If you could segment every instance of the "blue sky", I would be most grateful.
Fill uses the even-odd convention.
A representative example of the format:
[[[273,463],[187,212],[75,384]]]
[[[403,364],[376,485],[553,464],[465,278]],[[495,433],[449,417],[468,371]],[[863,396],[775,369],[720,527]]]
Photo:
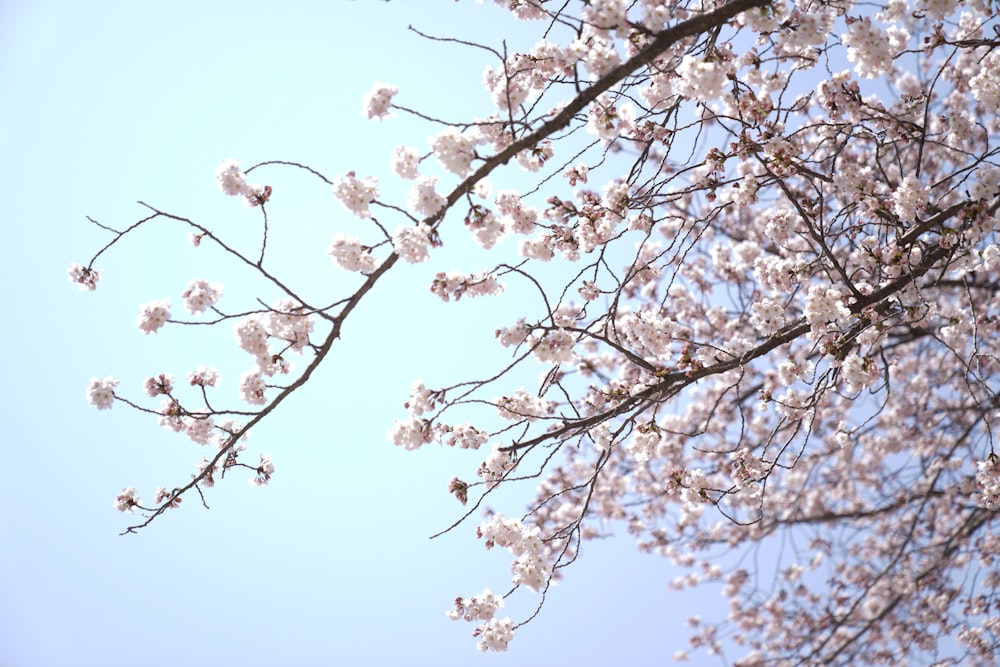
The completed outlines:
[[[273,456],[278,472],[269,488],[251,488],[239,475],[207,493],[210,512],[192,502],[135,536],[119,537],[128,520],[110,507],[122,486],[136,486],[144,498],[187,479],[202,451],[123,405],[102,413],[87,405],[83,392],[92,376],[116,375],[124,392],[140,399],[142,378],[166,370],[181,378],[191,368],[235,355],[239,370],[224,376],[220,391],[235,395],[238,372],[249,365],[231,343],[230,328],[167,327],[156,336],[143,336],[134,325],[139,304],[170,296],[177,314],[182,290],[194,277],[223,282],[227,297],[240,298],[244,278],[204,249],[191,249],[184,230],[158,223],[97,264],[106,274],[97,292],[82,293],[66,281],[66,266],[87,259],[109,239],[84,216],[120,229],[146,215],[139,200],[242,238],[260,219],[218,191],[212,171],[223,158],[236,157],[246,165],[273,159],[305,162],[330,177],[350,170],[386,176],[389,151],[400,142],[424,147],[431,128],[401,118],[379,124],[360,117],[360,98],[377,79],[400,86],[399,102],[453,119],[487,114],[488,97],[480,84],[484,54],[426,42],[407,30],[409,24],[428,32],[498,43],[528,35],[494,6],[448,0],[329,2],[28,2],[0,4],[0,168],[5,234],[1,249],[7,311],[0,332],[9,367],[2,393],[6,474],[0,489],[0,664],[14,667],[160,665],[429,665],[664,662],[683,644],[685,607],[665,589],[675,573],[664,560],[635,553],[630,537],[584,545],[583,556],[551,593],[541,616],[520,631],[508,654],[477,655],[470,626],[444,617],[454,597],[509,585],[509,554],[485,551],[473,535],[476,520],[435,541],[426,538],[459,517],[460,507],[444,490],[452,475],[471,477],[482,455],[432,448],[413,454],[394,448],[384,437],[416,377],[432,386],[460,381],[506,358],[489,340],[521,310],[516,297],[446,305],[425,291],[433,273],[453,265],[402,266],[348,322],[342,344],[315,379],[254,432],[248,448]],[[336,202],[324,184],[297,170],[274,169],[263,176],[276,190],[271,210],[275,266],[307,290],[336,290],[353,278],[334,269],[324,251],[332,234],[361,224]],[[533,491],[528,486],[503,498],[505,512],[518,514]],[[529,615],[537,597],[522,594],[508,609],[516,619]],[[476,262],[476,255],[455,241],[454,262]],[[725,615],[714,595],[707,605]]]

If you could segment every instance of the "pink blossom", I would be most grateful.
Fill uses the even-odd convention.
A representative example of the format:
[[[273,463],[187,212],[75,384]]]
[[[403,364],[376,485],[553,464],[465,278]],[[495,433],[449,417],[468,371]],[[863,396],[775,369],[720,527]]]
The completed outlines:
[[[371,89],[364,97],[362,103],[362,114],[369,119],[377,118],[381,120],[389,115],[392,99],[398,92],[398,88],[384,83],[375,83]]]
[[[114,389],[119,383],[117,380],[110,376],[103,379],[92,378],[86,394],[88,403],[100,410],[111,409],[115,398]]]
[[[140,312],[135,323],[144,334],[156,333],[170,318],[169,300],[165,299],[158,301],[150,302],[140,307]]]
[[[94,291],[101,276],[101,272],[82,265],[77,263],[72,263],[68,269],[68,277],[69,281],[77,284],[81,290]]]
[[[216,283],[209,284],[206,280],[193,280],[182,294],[182,296],[185,300],[185,308],[192,314],[200,314],[217,303],[222,294],[223,289],[221,285]]]

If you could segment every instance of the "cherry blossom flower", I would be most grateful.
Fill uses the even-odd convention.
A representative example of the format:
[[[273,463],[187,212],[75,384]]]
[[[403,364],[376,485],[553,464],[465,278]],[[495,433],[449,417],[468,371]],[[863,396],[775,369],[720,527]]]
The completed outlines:
[[[77,263],[72,263],[68,269],[68,277],[69,281],[77,284],[81,290],[85,290],[92,291],[96,290],[97,283],[101,277],[101,272],[82,265]]]
[[[264,383],[262,374],[256,367],[245,372],[241,378],[240,383],[240,394],[242,399],[251,405],[265,405],[267,401],[265,397],[266,387]]]
[[[481,478],[487,482],[488,486],[495,486],[495,483],[502,479],[507,472],[513,469],[517,461],[516,455],[511,451],[504,451],[502,447],[501,443],[494,443],[491,454],[480,465],[476,472],[477,476]]]
[[[182,499],[178,494],[178,489],[174,489],[173,491],[167,491],[165,487],[159,486],[156,491],[155,498],[155,502],[159,504],[165,501],[169,501],[168,506],[172,508],[176,508],[180,506]]]
[[[161,373],[161,374],[145,379],[144,388],[147,395],[151,397],[155,397],[159,395],[169,395],[173,390],[173,376],[169,373]]]
[[[145,304],[140,307],[140,312],[137,318],[136,323],[139,329],[145,334],[156,333],[169,319],[171,315],[170,310],[169,300],[165,299],[164,300],[156,301]]]
[[[113,507],[120,512],[132,513],[133,508],[140,505],[140,500],[137,496],[137,490],[133,487],[125,487],[122,491],[116,498]]]
[[[158,411],[159,416],[158,421],[159,425],[175,432],[179,432],[185,429],[185,422],[184,420],[185,412],[178,401],[174,398],[168,397],[161,401]]]
[[[119,383],[117,380],[110,376],[103,379],[96,378],[92,378],[86,394],[88,403],[100,410],[111,409],[115,398],[114,389]]]
[[[419,177],[409,192],[407,202],[409,209],[419,216],[431,217],[441,210],[446,205],[446,198],[437,192],[435,188],[437,181],[437,177]]]
[[[398,88],[389,84],[381,83],[375,83],[371,89],[364,97],[362,103],[362,114],[369,119],[377,118],[381,120],[391,115],[390,110],[392,99],[398,92]]]
[[[464,424],[460,425],[448,426],[442,428],[440,437],[443,444],[464,449],[477,449],[488,441],[488,436],[486,432],[476,428],[469,424]]]
[[[504,286],[496,280],[496,276],[483,272],[475,274],[462,274],[457,271],[450,271],[446,273],[441,272],[436,275],[429,290],[446,302],[450,301],[452,297],[457,301],[466,296],[473,298],[481,296],[501,294],[504,290]]]
[[[205,445],[209,444],[213,436],[215,427],[213,419],[208,415],[211,411],[207,408],[202,408],[199,415],[195,416],[189,416],[184,419],[184,433],[194,442],[201,445]]]
[[[979,490],[976,500],[981,507],[992,510],[1000,508],[1000,457],[991,452],[984,460],[977,462],[976,485]]]
[[[474,632],[474,636],[481,638],[476,647],[481,651],[506,651],[509,643],[513,638],[514,634],[511,618],[497,619],[493,618],[478,627]]]
[[[200,366],[187,374],[187,378],[190,386],[215,387],[219,379],[218,372],[213,368],[208,368],[204,366]]]
[[[716,99],[721,95],[731,69],[723,63],[687,55],[682,60],[677,71],[681,78],[675,86],[676,91],[680,94],[702,102],[708,102]]]
[[[389,438],[395,445],[400,446],[409,451],[415,450],[432,441],[433,437],[430,425],[427,421],[414,417],[404,422],[396,421],[388,431]]]
[[[418,168],[420,160],[420,157],[417,149],[409,146],[398,146],[394,151],[390,160],[390,166],[395,173],[402,178],[409,180],[416,180],[419,176]]]
[[[379,195],[377,187],[377,179],[373,177],[368,177],[363,180],[357,178],[354,171],[350,171],[343,176],[334,177],[332,188],[335,196],[346,208],[359,218],[367,218],[371,216],[369,206]]]
[[[471,164],[475,156],[475,147],[484,141],[482,134],[477,130],[460,131],[450,126],[429,141],[433,153],[447,170],[460,176],[466,176],[471,170]]]
[[[218,184],[223,193],[230,196],[240,195],[244,196],[251,190],[246,182],[246,174],[240,170],[240,162],[232,158],[228,158],[219,164],[215,173]]]
[[[250,315],[238,323],[234,328],[234,335],[241,349],[256,357],[267,353],[267,340],[269,335],[259,315]]]
[[[432,229],[425,224],[407,226],[403,225],[399,226],[393,235],[392,240],[394,251],[404,260],[411,263],[420,263],[426,261],[429,257],[428,251],[432,243]]]
[[[363,246],[358,238],[353,236],[347,236],[338,232],[333,238],[327,252],[338,266],[346,270],[367,274],[373,272],[376,267],[375,259],[370,253],[367,247]]]
[[[264,486],[268,484],[275,470],[273,463],[270,457],[260,453],[260,462],[256,469],[256,475],[248,481],[252,486]]]
[[[448,486],[448,492],[453,494],[460,501],[462,505],[466,505],[468,500],[468,484],[462,481],[457,477],[453,477]]]
[[[223,289],[222,285],[215,283],[210,284],[206,281],[197,279],[192,281],[182,295],[185,300],[185,308],[193,315],[200,314],[217,303],[222,294]]]
[[[470,622],[478,620],[486,621],[493,618],[496,612],[504,606],[503,598],[489,589],[485,590],[471,598],[455,598],[455,608],[447,612],[447,616],[453,620],[464,620]]]
[[[876,78],[888,72],[892,66],[893,58],[904,49],[909,38],[909,33],[901,27],[894,26],[884,31],[872,24],[871,17],[864,17],[860,19],[848,19],[848,31],[840,39],[847,48],[847,59],[856,63],[856,72],[864,78]]]

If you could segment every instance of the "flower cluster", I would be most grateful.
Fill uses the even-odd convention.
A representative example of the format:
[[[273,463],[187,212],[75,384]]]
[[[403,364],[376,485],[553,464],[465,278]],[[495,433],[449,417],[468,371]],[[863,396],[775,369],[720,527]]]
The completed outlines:
[[[635,133],[635,125],[636,111],[634,106],[628,103],[618,106],[610,96],[604,94],[589,106],[587,128],[589,132],[606,142],[625,136],[629,136]],[[582,179],[578,166],[565,174],[569,179],[571,185],[575,185],[577,180],[586,181],[586,170],[582,174]]]
[[[785,325],[785,321],[784,314],[785,310],[782,305],[768,298],[763,298],[752,305],[751,325],[763,336],[769,336],[775,333]]]
[[[437,177],[424,176],[419,178],[409,191],[407,201],[409,209],[416,214],[425,218],[433,216],[446,206],[447,201],[445,197],[436,191]]]
[[[99,410],[111,409],[115,396],[114,389],[119,383],[117,380],[110,376],[103,379],[96,378],[92,378],[86,393],[87,401]]]
[[[178,493],[178,489],[173,489],[172,491],[168,491],[164,486],[159,486],[156,491],[155,497],[154,501],[158,504],[168,500],[168,507],[172,508],[176,508],[180,506],[182,499]]]
[[[504,606],[503,597],[494,593],[489,588],[471,598],[455,598],[455,608],[447,612],[447,616],[454,621],[460,619],[470,622],[478,620],[488,620],[494,617],[496,611]]]
[[[704,103],[717,99],[722,93],[731,72],[731,67],[717,60],[710,60],[686,54],[678,66],[676,71],[681,78],[675,85],[677,93]]]
[[[410,263],[420,263],[426,261],[429,257],[428,250],[432,244],[433,232],[432,227],[422,223],[417,225],[402,225],[398,227],[392,237],[392,242],[394,250],[401,258]]]
[[[332,190],[337,199],[350,211],[357,217],[362,219],[371,217],[369,206],[379,195],[376,178],[370,177],[359,179],[354,171],[349,171],[343,176],[338,176],[333,179]]]
[[[548,561],[549,555],[537,527],[528,528],[517,518],[507,518],[498,513],[480,525],[475,533],[477,537],[485,540],[487,549],[497,546],[506,547],[516,558],[511,567],[514,574],[513,581],[516,585],[523,584],[536,593],[544,588],[551,574],[551,567]]]
[[[346,270],[368,274],[373,272],[376,266],[375,259],[370,253],[368,248],[362,244],[358,238],[353,236],[347,236],[341,233],[336,233],[333,238],[327,252],[338,266]]]
[[[231,196],[243,196],[247,207],[254,207],[265,203],[270,197],[272,190],[269,185],[252,184],[247,182],[247,174],[240,169],[240,161],[230,158],[220,163],[216,169],[215,175],[220,188],[224,194]]]
[[[173,383],[173,376],[169,373],[160,373],[159,375],[145,379],[144,388],[147,395],[151,397],[155,397],[161,395],[167,395],[171,394],[174,388]]]
[[[390,159],[390,166],[394,173],[407,180],[413,180],[419,177],[418,167],[420,160],[419,154],[416,148],[409,146],[398,146],[394,151]]]
[[[469,485],[456,476],[452,478],[449,483],[447,489],[449,493],[454,495],[460,501],[462,505],[466,505],[468,500],[468,491]]]
[[[515,451],[505,451],[502,447],[500,443],[494,443],[491,454],[480,465],[476,472],[477,476],[486,481],[489,488],[494,487],[508,472],[514,468],[517,462],[517,457]]]
[[[151,302],[140,306],[140,311],[137,317],[136,324],[141,331],[145,334],[156,333],[171,317],[169,300],[165,299],[163,300]]]
[[[369,92],[364,95],[362,102],[362,114],[369,119],[377,118],[381,120],[389,115],[392,99],[398,92],[398,88],[389,84],[381,83],[375,83]]]
[[[266,388],[261,372],[256,369],[250,369],[241,376],[239,389],[241,398],[251,405],[262,405],[266,404],[266,400],[265,396]]]
[[[465,219],[466,227],[474,233],[474,239],[483,249],[491,249],[505,234],[503,222],[490,210],[480,205],[474,205],[470,210]]]
[[[440,271],[433,280],[430,291],[447,303],[453,297],[457,301],[466,296],[473,298],[481,296],[501,294],[505,289],[492,273],[482,272],[475,274],[462,274],[457,271],[450,271],[446,273]]]
[[[262,376],[273,376],[278,373],[285,374],[291,372],[291,365],[283,355],[288,350],[301,354],[309,342],[314,323],[311,315],[302,313],[304,307],[292,300],[279,300],[267,313],[249,315],[234,326],[234,335],[240,348],[255,357],[257,366],[243,374],[240,392],[244,399],[255,405],[264,405],[264,386]],[[271,350],[267,345],[272,339],[280,344],[280,349]]]
[[[453,127],[449,127],[430,140],[430,148],[445,169],[459,176],[466,176],[471,170],[471,163],[476,156],[475,149],[476,145],[484,141],[481,133],[476,130],[467,130],[463,132]]]
[[[410,393],[410,398],[404,405],[410,415],[417,416],[434,409],[444,398],[443,392],[426,388],[424,382],[420,380],[415,380],[412,385]]]
[[[69,281],[77,284],[80,290],[94,291],[101,276],[101,272],[82,265],[78,263],[72,263],[67,271]]]
[[[388,437],[395,445],[400,446],[409,451],[413,451],[434,440],[434,432],[431,424],[428,420],[412,417],[405,421],[395,421],[393,426],[388,431]]]
[[[917,215],[923,211],[927,204],[929,192],[929,188],[921,183],[919,179],[913,176],[906,176],[892,194],[893,211],[901,221],[910,222],[914,221]]]
[[[483,651],[491,650],[494,651],[506,651],[509,642],[513,639],[514,633],[512,626],[512,620],[506,617],[502,619],[492,618],[480,626],[474,631],[473,636],[481,638],[477,645],[478,650]]]
[[[841,376],[851,391],[859,391],[873,384],[880,376],[880,369],[873,359],[863,357],[857,354],[851,353],[840,363]]]
[[[752,455],[748,448],[743,448],[730,455],[731,461],[731,475],[737,489],[748,492],[750,498],[758,498],[764,490],[761,483],[769,471],[769,467],[760,459]]]
[[[848,60],[856,63],[856,72],[863,78],[877,78],[891,70],[894,57],[904,49],[910,36],[905,29],[894,26],[885,31],[873,25],[870,16],[859,19],[848,19],[848,30],[841,38],[842,43],[848,48],[847,55]]]
[[[196,369],[188,373],[187,379],[191,386],[212,387],[216,386],[219,378],[217,371],[213,368],[208,368],[204,366],[200,366]]]
[[[200,445],[207,445],[211,442],[212,437],[215,433],[215,427],[214,420],[208,415],[210,411],[208,407],[204,407],[195,415],[187,415],[183,420],[183,429],[185,434],[194,442]]]
[[[518,421],[524,420],[529,422],[552,414],[555,408],[555,404],[538,396],[528,393],[524,388],[520,388],[513,395],[494,398],[493,402],[496,406],[500,417],[507,420]]]
[[[126,487],[117,496],[113,506],[118,511],[123,512],[132,513],[134,507],[140,506],[140,500],[137,496],[137,490],[133,487]]]
[[[812,327],[814,331],[824,331],[830,323],[842,323],[850,318],[851,312],[844,303],[844,298],[836,288],[829,288],[813,285],[809,289],[805,299],[805,305],[804,314],[807,321]]]
[[[220,163],[216,169],[215,175],[220,188],[224,194],[231,196],[242,195],[247,191],[246,175],[240,168],[240,161],[230,158]]]
[[[991,510],[995,510],[1000,507],[1000,457],[991,452],[984,460],[977,463],[977,472],[975,478],[977,488],[979,492],[975,501],[982,507]]]
[[[498,212],[502,215],[501,222],[506,230],[516,234],[528,234],[534,232],[538,218],[538,209],[526,206],[516,191],[505,190],[497,193],[494,200]]]
[[[159,417],[158,422],[160,426],[176,432],[184,431],[185,425],[185,413],[179,402],[175,398],[167,397],[162,400],[158,411]]]
[[[529,336],[528,341],[532,348],[533,355],[540,363],[570,363],[576,358],[573,350],[576,340],[573,334],[566,330],[560,328],[548,330],[540,336]]]
[[[503,347],[517,346],[524,342],[529,338],[531,331],[526,322],[524,317],[518,319],[517,323],[512,327],[503,327],[495,331],[495,336]]]
[[[638,427],[632,438],[625,444],[625,450],[634,458],[637,463],[642,464],[647,462],[655,458],[659,455],[660,447],[663,441],[661,430],[654,424],[645,424]]]
[[[463,449],[477,449],[488,441],[488,435],[486,432],[474,427],[470,424],[464,424],[460,425],[443,425],[435,429],[435,435],[446,445]]]
[[[980,64],[980,72],[969,80],[969,86],[974,96],[983,106],[986,113],[991,114],[1000,113],[1000,51],[993,50],[983,58]]]
[[[206,281],[197,279],[192,281],[182,295],[185,301],[185,306],[189,313],[196,315],[205,311],[206,309],[214,306],[222,295],[223,287],[217,283],[210,284]]]
[[[260,462],[256,469],[255,476],[248,481],[252,486],[264,486],[269,482],[275,470],[273,463],[270,457],[260,453]]]

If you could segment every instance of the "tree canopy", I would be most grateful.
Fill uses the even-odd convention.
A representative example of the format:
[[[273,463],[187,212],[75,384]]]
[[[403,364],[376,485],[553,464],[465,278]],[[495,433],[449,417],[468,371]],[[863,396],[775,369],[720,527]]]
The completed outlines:
[[[997,238],[1000,197],[1000,23],[993,0],[788,1],[516,0],[500,3],[538,35],[525,49],[427,34],[485,65],[482,81],[449,82],[439,109],[410,109],[406,81],[376,83],[361,102],[367,132],[393,133],[393,115],[421,119],[430,138],[402,136],[383,174],[356,173],[341,155],[326,166],[274,159],[247,167],[228,157],[215,170],[220,191],[243,202],[260,227],[251,251],[207,223],[147,205],[148,214],[124,228],[94,219],[110,238],[88,261],[70,266],[70,279],[86,291],[100,288],[102,257],[123,251],[156,220],[189,235],[192,245],[241,264],[260,292],[233,305],[211,276],[193,278],[181,295],[185,314],[163,299],[141,304],[136,325],[150,335],[169,325],[233,330],[219,352],[235,345],[247,355],[237,397],[217,394],[218,370],[205,366],[148,377],[145,396],[126,395],[115,377],[93,378],[86,396],[100,410],[124,403],[208,449],[185,478],[156,490],[152,502],[128,486],[114,500],[135,533],[246,469],[253,484],[266,485],[277,470],[269,455],[246,452],[246,436],[338,354],[352,354],[375,341],[353,340],[344,325],[360,304],[380,304],[383,277],[412,263],[435,263],[438,249],[470,236],[492,266],[472,273],[442,265],[431,285],[415,285],[405,299],[489,299],[517,289],[522,315],[477,344],[507,348],[510,361],[488,373],[441,386],[415,381],[396,424],[385,424],[390,442],[411,451],[438,444],[473,452],[455,452],[456,524],[475,521],[484,547],[509,550],[513,576],[508,589],[460,592],[449,615],[471,623],[480,650],[505,650],[527,618],[508,618],[501,609],[509,595],[536,596],[540,613],[553,580],[568,576],[585,540],[605,538],[616,525],[647,550],[690,570],[676,588],[722,585],[729,604],[717,619],[693,619],[689,644],[676,657],[699,651],[725,655],[739,664],[991,664],[1000,643],[996,515],[1000,502],[1000,462],[992,436],[1000,411],[1000,249]],[[284,221],[268,216],[268,204],[283,194],[275,179],[289,172],[306,176],[355,218],[322,247],[299,247],[294,253],[324,254],[351,279],[304,285],[272,272],[273,236]],[[493,103],[475,118],[449,118],[447,97],[484,85]],[[524,506],[501,506],[480,517],[500,488],[522,489]],[[402,331],[387,332],[381,346],[405,345]]]

